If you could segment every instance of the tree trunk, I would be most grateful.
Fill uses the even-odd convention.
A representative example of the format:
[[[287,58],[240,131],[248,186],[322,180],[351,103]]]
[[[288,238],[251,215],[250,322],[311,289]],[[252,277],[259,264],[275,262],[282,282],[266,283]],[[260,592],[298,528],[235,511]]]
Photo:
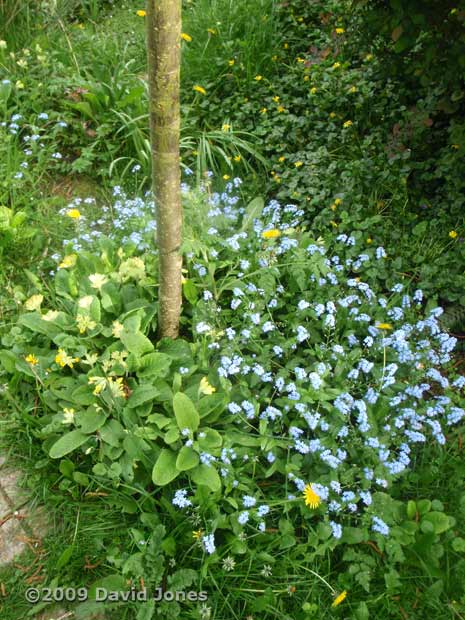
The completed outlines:
[[[179,323],[182,299],[181,277],[182,261],[180,250],[182,239],[182,208],[181,204],[179,143],[180,135],[180,70],[181,48],[181,0],[147,0],[147,45],[149,84],[150,128],[152,160],[153,190],[156,208],[157,231],[156,238],[159,260],[159,337],[177,338],[179,331]]]

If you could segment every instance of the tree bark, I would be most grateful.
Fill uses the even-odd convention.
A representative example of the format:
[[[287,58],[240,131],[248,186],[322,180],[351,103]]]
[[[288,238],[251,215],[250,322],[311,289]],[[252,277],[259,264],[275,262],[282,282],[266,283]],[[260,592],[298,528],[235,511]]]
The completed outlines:
[[[179,143],[180,135],[180,71],[181,49],[181,0],[147,0],[147,46],[149,85],[150,129],[152,160],[153,190],[155,200],[157,228],[156,239],[159,261],[159,336],[176,338],[178,334],[182,300],[181,274],[182,258],[180,251],[182,239],[182,217]]]

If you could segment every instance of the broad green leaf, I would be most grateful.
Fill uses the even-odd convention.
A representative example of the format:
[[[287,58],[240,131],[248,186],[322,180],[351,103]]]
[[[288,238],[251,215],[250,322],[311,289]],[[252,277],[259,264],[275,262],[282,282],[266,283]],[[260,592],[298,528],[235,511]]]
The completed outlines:
[[[86,434],[93,433],[104,425],[106,418],[105,414],[101,411],[97,411],[93,408],[83,411],[78,412],[75,417],[76,424],[79,428],[79,430]]]
[[[127,407],[131,409],[131,408],[135,408],[145,403],[155,399],[159,394],[159,390],[152,385],[148,384],[142,384],[137,387],[130,396],[127,401]]]
[[[154,344],[144,335],[140,332],[135,332],[135,333],[125,330],[123,330],[121,334],[121,340],[126,348],[129,352],[134,354],[139,357],[154,350]]]
[[[203,485],[209,487],[213,491],[217,491],[221,489],[221,480],[219,475],[214,467],[201,464],[192,471],[191,475],[192,479],[195,483],[199,485]]]
[[[88,440],[88,436],[78,430],[74,430],[64,435],[54,443],[50,449],[49,454],[50,458],[60,458],[80,447],[82,445]]]
[[[179,452],[176,461],[176,468],[179,470],[184,471],[192,469],[198,465],[199,461],[199,456],[197,452],[192,448],[187,446],[183,446]]]
[[[162,450],[153,468],[152,475],[152,481],[159,486],[163,486],[169,483],[177,477],[180,472],[176,467],[176,453],[168,449],[162,449]]]
[[[194,404],[189,397],[182,393],[178,392],[173,399],[173,407],[177,423],[180,430],[187,428],[193,431],[196,431],[199,425],[200,421],[199,415]]]
[[[45,335],[52,339],[60,333],[60,328],[52,323],[47,321],[42,320],[41,316],[36,312],[24,314],[20,316],[18,322],[28,328],[32,331]]]
[[[158,352],[152,352],[144,356],[138,360],[139,364],[137,371],[138,377],[150,377],[148,376],[164,377],[168,374],[170,365],[172,360],[169,355]]]

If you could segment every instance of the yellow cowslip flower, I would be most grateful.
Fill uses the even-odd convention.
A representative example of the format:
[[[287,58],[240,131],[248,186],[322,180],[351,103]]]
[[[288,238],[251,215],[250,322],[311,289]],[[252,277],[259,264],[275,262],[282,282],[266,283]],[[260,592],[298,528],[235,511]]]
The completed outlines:
[[[37,365],[39,361],[38,359],[34,354],[30,353],[25,357],[25,361],[31,365],[32,366]]]
[[[303,163],[302,161],[298,161],[294,163],[294,166],[297,168],[301,167],[302,165],[303,167]]]
[[[358,88],[357,90],[357,87],[353,86],[349,89],[349,93],[353,93],[352,94],[357,92]]]
[[[69,209],[71,210],[67,211],[66,215],[72,219],[77,219],[81,218],[81,214],[79,210],[77,209]]]
[[[55,357],[55,362],[62,368],[67,367],[72,368],[74,367],[74,363],[79,362],[79,358],[73,358],[67,354],[65,350],[61,349],[58,349],[58,353]]]
[[[309,80],[309,76],[308,75],[304,75],[303,79],[304,81],[308,81]]]
[[[241,155],[235,155],[237,156],[233,156],[235,157],[233,158],[235,162],[240,162],[241,160]]]
[[[284,162],[285,160],[285,156],[280,156],[278,159],[279,162]]]
[[[267,112],[267,108],[265,107],[263,108],[261,108],[260,112],[261,114],[265,114]]]
[[[72,254],[65,256],[61,262],[58,266],[60,268],[65,268],[72,267],[76,264],[77,256],[76,254]]]
[[[311,484],[307,484],[304,489],[303,496],[305,501],[305,505],[310,507],[312,509],[316,509],[321,503],[321,499],[319,495],[314,491]]]
[[[262,237],[265,239],[273,239],[277,238],[281,236],[281,231],[277,229],[271,229],[262,232]]]
[[[317,90],[318,91],[317,87],[313,87],[310,89],[310,93],[312,94],[316,94]]]
[[[451,147],[452,148],[456,150],[457,150],[461,147],[460,146],[459,144],[452,144]]]
[[[96,273],[94,274],[89,275],[89,279],[91,283],[91,287],[100,290],[104,284],[105,284],[109,281],[108,280],[107,276],[103,274]]]
[[[297,57],[296,61],[297,63],[301,63],[305,62],[305,59],[300,57]]]
[[[331,606],[332,607],[336,607],[344,601],[347,596],[347,591],[345,590],[339,594],[334,600]]]
[[[228,132],[226,131],[229,131],[231,129],[231,125],[226,123],[222,125],[222,131]]]
[[[345,30],[344,28],[340,27],[339,27],[335,29],[336,34],[340,35],[343,34],[344,34]]]
[[[230,175],[226,174],[224,174],[222,178],[225,180],[229,180],[230,179]]]
[[[335,112],[331,112],[329,115],[330,118],[332,119],[336,117],[337,116]]]
[[[281,105],[280,104],[277,108],[278,113],[282,113],[285,112],[285,107],[284,107]]]
[[[181,33],[181,37],[184,41],[189,42],[193,41],[192,40],[192,38],[189,34],[185,33]]]
[[[334,202],[330,207],[331,210],[334,211],[336,210],[337,206]]]
[[[283,46],[284,49],[288,49],[289,48],[289,44],[288,43],[284,43]]]
[[[193,90],[203,95],[206,95],[206,91],[202,86],[198,85],[194,85],[193,88]]]
[[[333,221],[330,221],[330,224],[335,228],[339,227],[338,226],[338,225],[335,221],[331,220]]]
[[[199,394],[210,395],[216,392],[216,388],[211,385],[208,381],[207,377],[203,377],[200,382],[199,388],[198,390]]]
[[[21,80],[17,80],[15,84],[16,88],[19,90],[21,90],[25,88],[24,84]]]
[[[260,75],[256,75],[254,79],[256,81],[261,81],[263,78],[264,77]]]
[[[372,54],[367,54],[365,57],[365,61],[369,62],[374,59]]]
[[[342,203],[342,199],[340,198],[336,198],[334,202],[335,205],[338,206]]]
[[[215,29],[211,28],[207,28],[207,32],[211,34],[212,35],[216,35],[217,33],[217,31]]]
[[[233,59],[232,59],[228,61],[228,65],[231,66],[233,66],[235,64],[235,60]]]
[[[367,238],[366,242],[367,244],[371,244],[373,242],[372,238]]]
[[[453,239],[457,238],[458,234],[455,230],[451,230],[449,233],[449,237],[452,239]]]
[[[341,63],[337,62],[335,62],[332,66],[333,69],[336,69],[341,67]]]
[[[279,56],[276,55],[272,56],[271,60],[274,62],[276,62],[278,58],[278,57]]]
[[[108,386],[113,397],[118,397],[123,398],[126,396],[125,389],[122,377],[114,378],[109,376],[108,380]]]
[[[24,303],[24,308],[29,311],[34,311],[39,310],[44,299],[43,295],[39,294],[35,294],[28,298]]]
[[[141,17],[145,17],[146,15],[146,11],[144,10],[137,10],[136,15],[137,13],[137,16]]]
[[[280,101],[280,97],[276,95],[276,96],[273,97],[272,100],[277,103]]]
[[[199,529],[200,530],[194,531],[193,530],[192,535],[195,540],[200,540],[203,534],[203,530]]]
[[[350,128],[348,127],[352,126],[353,122],[350,120],[348,120],[344,122],[343,125],[344,128]]]
[[[386,330],[392,330],[392,325],[389,323],[377,323],[375,327],[379,329]]]
[[[114,321],[112,324],[112,335],[116,338],[120,338],[121,335],[124,329],[124,328],[123,324],[118,321]]]
[[[88,315],[79,314],[76,318],[76,324],[78,328],[80,334],[84,334],[88,330],[93,330],[96,326],[96,322],[92,320]]]

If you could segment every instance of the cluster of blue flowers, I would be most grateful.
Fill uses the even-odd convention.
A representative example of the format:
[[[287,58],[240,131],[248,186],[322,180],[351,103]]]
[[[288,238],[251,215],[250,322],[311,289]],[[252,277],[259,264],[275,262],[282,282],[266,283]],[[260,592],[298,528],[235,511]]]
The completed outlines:
[[[464,418],[462,390],[465,378],[455,376],[450,363],[456,340],[440,329],[441,308],[425,309],[422,290],[408,290],[402,281],[386,290],[373,282],[373,268],[383,263],[387,255],[383,247],[359,251],[357,237],[341,234],[329,243],[310,240],[298,230],[304,213],[292,204],[282,207],[273,200],[250,228],[228,236],[220,232],[214,218],[225,218],[239,225],[244,213],[234,215],[230,203],[222,211],[218,205],[211,213],[212,231],[209,248],[216,256],[237,255],[237,284],[220,298],[210,291],[207,265],[198,260],[194,269],[205,288],[202,302],[197,305],[196,337],[205,338],[212,352],[217,351],[217,380],[232,395],[227,410],[239,429],[257,439],[257,448],[235,448],[235,460],[222,461],[221,472],[227,490],[237,487],[238,471],[242,472],[242,489],[245,472],[255,470],[258,461],[267,472],[283,476],[283,501],[296,497],[287,488],[292,483],[300,493],[309,482],[321,501],[334,538],[341,538],[346,519],[362,519],[376,533],[388,536],[389,526],[374,511],[376,493],[388,489],[394,480],[411,466],[418,445],[432,440],[444,445],[451,427]],[[249,491],[237,519],[240,525],[250,524],[250,508],[264,497],[258,488]]]

